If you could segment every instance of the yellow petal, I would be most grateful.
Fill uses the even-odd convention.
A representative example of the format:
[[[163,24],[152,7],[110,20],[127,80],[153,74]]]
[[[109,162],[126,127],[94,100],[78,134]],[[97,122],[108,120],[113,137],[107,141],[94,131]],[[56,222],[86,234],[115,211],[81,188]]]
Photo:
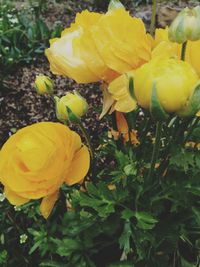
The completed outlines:
[[[71,185],[78,183],[85,177],[89,169],[90,165],[90,155],[88,150],[86,146],[83,146],[75,155],[72,162],[70,166],[70,168],[65,179],[66,184]]]
[[[128,125],[124,115],[122,115],[124,114],[120,112],[116,112],[116,118],[117,128],[120,134],[124,134],[128,133]]]
[[[13,205],[22,205],[28,202],[29,202],[30,199],[28,199],[21,197],[14,192],[12,191],[7,187],[5,187],[4,190],[5,195],[9,202]]]
[[[101,56],[105,62],[107,66],[119,73],[123,73],[130,70],[138,67],[146,62],[150,60],[150,53],[151,47],[149,39],[146,33],[145,28],[143,23],[140,19],[131,17],[127,11],[123,8],[119,8],[112,11],[108,12],[98,20],[98,22],[91,28],[91,32],[96,45],[99,52]],[[126,33],[128,28],[128,34]]]
[[[129,83],[129,76],[133,76],[133,71],[127,73],[122,75],[114,80],[109,84],[108,90],[109,92],[116,101],[115,107],[114,105],[115,110],[122,112],[129,112],[135,109],[136,107],[136,101],[132,99],[132,98],[129,93],[128,89]]]
[[[108,90],[107,86],[102,85],[101,87],[103,94],[103,106],[102,111],[100,115],[99,119],[101,119],[106,115],[113,104],[114,103],[114,99],[113,99],[111,94],[108,91]]]
[[[56,201],[57,201],[59,193],[57,190],[55,193],[54,191],[54,193],[43,198],[41,203],[40,206],[40,211],[43,217],[46,219],[48,218],[54,206]]]

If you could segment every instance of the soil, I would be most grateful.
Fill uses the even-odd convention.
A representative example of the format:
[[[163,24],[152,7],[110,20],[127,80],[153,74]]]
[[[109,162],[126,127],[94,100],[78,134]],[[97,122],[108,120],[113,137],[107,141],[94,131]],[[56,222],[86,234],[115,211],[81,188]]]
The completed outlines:
[[[97,142],[100,135],[108,129],[108,126],[105,120],[99,121],[98,117],[101,106],[102,97],[101,92],[99,89],[99,84],[95,84],[79,85],[70,79],[52,75],[49,70],[49,65],[45,57],[34,58],[32,64],[26,66],[22,66],[16,69],[15,73],[9,76],[8,81],[8,87],[5,91],[0,88],[0,146],[4,143],[11,134],[21,127],[37,122],[44,121],[56,121],[53,100],[48,96],[40,95],[36,94],[34,87],[35,76],[40,73],[47,75],[53,79],[55,83],[55,91],[58,96],[62,96],[68,91],[76,89],[87,99],[90,107],[88,112],[84,119],[85,126],[88,130],[94,144],[97,145]],[[62,22],[63,27],[67,27],[74,19],[76,13],[84,9],[104,11],[105,7],[100,4],[99,6],[94,8],[91,0],[86,0],[82,1],[65,1],[68,3],[50,4],[44,18],[50,28],[52,28],[54,23],[58,20]],[[187,5],[187,2],[183,1],[178,1],[178,4],[170,0],[159,5],[158,18],[157,24],[163,26],[163,27],[171,21],[181,7]],[[151,6],[149,5],[136,6],[132,3],[136,1],[124,1],[131,14],[141,17],[148,27],[151,16]],[[21,2],[16,2],[19,6]]]

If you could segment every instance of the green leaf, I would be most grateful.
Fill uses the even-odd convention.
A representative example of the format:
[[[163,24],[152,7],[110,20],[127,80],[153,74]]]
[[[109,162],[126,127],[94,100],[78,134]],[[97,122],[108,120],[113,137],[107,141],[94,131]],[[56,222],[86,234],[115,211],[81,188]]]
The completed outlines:
[[[148,230],[154,228],[155,225],[158,221],[150,214],[146,212],[135,212],[135,216],[137,220],[137,224],[138,228],[145,230]]]
[[[109,11],[112,10],[120,8],[124,8],[124,5],[118,0],[111,0],[109,4],[108,9]]]
[[[164,110],[159,101],[157,94],[156,84],[154,81],[152,88],[152,93],[150,106],[150,110],[151,114],[153,117],[154,118],[159,121],[164,121],[168,119],[169,117],[169,116]]]
[[[74,123],[80,124],[81,123],[81,119],[73,113],[71,109],[68,107],[66,107],[66,108],[68,115],[70,121]]]
[[[124,171],[127,176],[132,175],[136,175],[137,173],[137,171],[135,165],[131,164],[129,164],[124,167]]]
[[[195,115],[196,115],[196,114],[200,109],[200,83],[198,84],[197,84],[194,90],[193,95],[192,95],[187,103],[187,106],[183,107],[183,109],[182,110],[178,112],[178,115],[185,117],[191,117]]]
[[[181,259],[181,263],[182,267],[196,267],[198,266],[194,263],[190,263],[186,261],[182,256]]]
[[[127,209],[123,210],[121,214],[122,214],[121,218],[127,220],[128,220],[133,217],[135,216],[135,212],[130,209],[126,208]]]
[[[130,221],[126,221],[128,222],[125,222],[123,231],[119,239],[120,248],[123,249],[124,254],[127,256],[131,251],[130,239],[132,235],[132,233]]]
[[[131,96],[134,101],[137,101],[135,96],[134,89],[134,78],[132,77],[126,77],[129,78],[129,88],[128,86],[130,96]]]

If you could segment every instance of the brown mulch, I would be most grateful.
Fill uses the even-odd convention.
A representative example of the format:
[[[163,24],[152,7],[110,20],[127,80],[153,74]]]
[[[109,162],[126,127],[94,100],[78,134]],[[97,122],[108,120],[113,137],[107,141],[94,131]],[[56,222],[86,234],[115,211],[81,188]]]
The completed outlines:
[[[56,121],[53,100],[48,96],[37,95],[34,88],[34,84],[35,76],[40,73],[50,76],[55,81],[55,91],[58,96],[62,96],[68,91],[76,89],[86,98],[89,104],[89,110],[84,119],[85,125],[92,137],[92,141],[96,144],[101,134],[107,130],[107,124],[104,120],[100,121],[98,119],[99,114],[102,104],[102,96],[98,84],[79,85],[70,79],[52,75],[49,70],[49,64],[45,58],[37,58],[32,64],[20,67],[8,78],[9,89],[5,90],[0,90],[0,147],[14,131],[22,127],[36,122],[45,121]],[[61,21],[63,26],[66,27],[73,21],[76,13],[84,9],[95,10],[92,4],[92,0],[74,1],[70,1],[70,0],[65,3],[50,5],[47,13],[44,18],[50,29],[56,21]],[[132,12],[130,13],[142,17],[148,27],[151,15],[150,9],[150,5],[146,5],[139,8],[135,8],[132,1],[126,0],[126,7]],[[170,20],[167,16],[169,9],[165,9],[161,6],[162,10],[158,13],[160,17],[160,24]],[[167,8],[171,6],[170,1],[167,1]],[[102,12],[104,10],[99,7],[95,9]],[[180,1],[183,6],[187,4],[185,1]]]

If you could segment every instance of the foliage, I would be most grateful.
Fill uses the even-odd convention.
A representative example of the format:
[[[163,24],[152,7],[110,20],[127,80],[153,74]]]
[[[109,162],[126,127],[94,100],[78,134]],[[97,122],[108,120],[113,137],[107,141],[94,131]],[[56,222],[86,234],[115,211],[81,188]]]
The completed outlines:
[[[48,44],[49,38],[59,36],[61,31],[61,24],[56,24],[53,31],[50,30],[42,18],[40,13],[44,11],[44,1],[40,1],[41,3],[40,5],[36,5],[36,1],[31,1],[32,6],[25,7],[18,10],[12,2],[1,0],[0,11],[0,77],[1,79],[15,69],[18,64],[27,63],[31,62],[35,55],[39,55],[43,54],[45,48]]]
[[[166,162],[162,161],[152,178],[148,182],[143,175],[148,171],[149,153],[152,149],[152,143],[147,139],[141,146],[147,151],[141,155],[141,148],[137,147],[119,146],[113,141],[103,136],[102,147],[99,152],[99,158],[106,157],[109,163],[109,157],[116,163],[103,169],[95,169],[92,177],[96,177],[92,182],[89,178],[79,191],[77,186],[71,187],[63,186],[61,193],[62,196],[58,202],[50,218],[46,223],[39,215],[37,203],[31,202],[19,208],[12,208],[5,199],[1,204],[0,218],[1,222],[1,262],[2,266],[27,266],[31,263],[35,266],[84,266],[88,267],[101,266],[133,266],[137,267],[144,266],[169,266],[196,267],[196,261],[199,249],[200,235],[200,221],[199,202],[200,186],[198,178],[200,174],[200,153],[198,149],[190,146],[183,147],[181,135],[176,137],[176,146],[172,145],[168,151],[168,155],[171,155],[165,171]],[[167,148],[169,132],[174,131],[170,127],[166,127],[162,139],[163,144]],[[192,139],[199,128],[200,124],[193,132]],[[67,201],[68,212],[66,212],[65,197]],[[22,238],[23,234],[27,235],[27,240]],[[136,161],[139,156],[142,160]],[[180,124],[185,122],[180,120]],[[162,158],[167,160],[167,156]]]

